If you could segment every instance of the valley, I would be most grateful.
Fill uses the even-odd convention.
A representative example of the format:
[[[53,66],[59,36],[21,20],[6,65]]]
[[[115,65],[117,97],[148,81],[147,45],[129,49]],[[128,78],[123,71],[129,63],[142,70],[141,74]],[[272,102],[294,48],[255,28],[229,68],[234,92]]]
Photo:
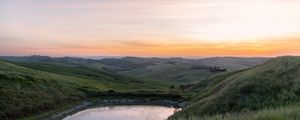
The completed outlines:
[[[66,110],[83,101],[90,101],[95,105],[99,104],[106,105],[102,102],[95,102],[95,100],[114,100],[117,102],[107,102],[111,105],[125,104],[123,105],[133,104],[167,105],[175,106],[180,104],[184,104],[181,111],[177,112],[168,119],[173,120],[217,120],[230,119],[230,120],[251,118],[251,120],[256,120],[268,118],[272,119],[279,118],[289,119],[298,118],[299,89],[299,78],[300,58],[289,56],[274,58],[236,58],[232,57],[220,58],[191,59],[175,58],[138,58],[134,57],[114,58],[107,58],[98,60],[92,59],[64,57],[65,58],[55,58],[44,56],[26,56],[24,57],[0,57],[1,61],[0,63],[1,95],[1,118],[12,119],[22,118],[35,119],[40,119],[50,117],[59,111]],[[162,103],[166,100],[182,101],[177,103]],[[127,101],[134,98],[133,102]],[[77,111],[81,109],[73,109]]]

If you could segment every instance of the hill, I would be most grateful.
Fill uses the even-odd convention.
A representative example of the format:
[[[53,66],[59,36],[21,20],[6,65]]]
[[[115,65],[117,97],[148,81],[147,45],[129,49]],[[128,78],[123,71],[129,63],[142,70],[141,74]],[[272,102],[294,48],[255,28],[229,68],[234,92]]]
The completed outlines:
[[[102,59],[100,63],[104,64],[104,68],[125,75],[130,76],[134,76],[141,79],[156,80],[179,84],[187,84],[194,83],[211,78],[217,75],[226,71],[234,71],[251,67],[266,62],[270,58],[249,58],[227,57],[221,57],[201,59],[172,58],[149,58],[127,57],[118,59],[114,58],[115,59]]]
[[[270,108],[261,110],[253,111],[246,111],[238,113],[216,114],[218,115],[208,116],[201,116],[203,117],[195,116],[191,116],[187,118],[182,116],[181,117],[177,117],[176,120],[298,120],[300,117],[300,105],[298,104],[294,104],[292,105],[282,106],[274,108]]]
[[[200,59],[171,58],[143,58],[135,57],[113,58],[106,58],[98,60],[92,59],[75,58],[69,57],[55,58],[44,56],[26,56],[24,57],[0,57],[0,59],[22,63],[42,63],[61,64],[71,66],[82,66],[103,71],[116,73],[144,80],[156,81],[163,82],[171,84],[187,84],[196,83],[200,81],[208,79],[220,74],[226,71],[234,71],[247,68],[266,62],[270,58],[249,58],[227,57],[219,57]]]
[[[187,107],[170,118],[171,119],[206,119],[207,117],[202,116],[214,116],[209,119],[215,119],[219,120],[226,119],[226,117],[222,116],[217,119],[216,114],[225,114],[232,113],[232,115],[227,115],[227,119],[233,119],[236,117],[242,119],[243,115],[233,114],[236,112],[241,112],[250,115],[258,115],[262,116],[267,114],[271,117],[280,116],[277,118],[287,115],[286,119],[296,117],[291,113],[299,112],[299,109],[292,107],[285,107],[283,111],[275,107],[297,104],[300,99],[300,57],[294,57],[289,56],[285,57],[281,57],[272,59],[264,64],[256,66],[250,69],[238,71],[233,73],[229,73],[218,76],[211,80],[204,81],[189,90],[199,91],[198,93],[191,101]],[[284,114],[285,110],[289,110],[291,114]],[[255,111],[249,113],[246,111]],[[296,118],[299,119],[300,115]]]
[[[198,62],[205,65],[210,66],[216,66],[220,67],[225,68],[232,71],[246,69],[250,67],[256,66],[256,65],[264,63],[269,60],[270,60],[270,58],[262,57],[250,57],[246,58],[240,57],[212,57],[210,58],[200,59],[196,61]]]
[[[48,64],[24,64],[24,66],[29,66],[33,68],[39,68],[39,70],[33,69],[10,63],[4,61],[0,61],[0,119],[12,119],[39,114],[51,110],[79,101],[92,97],[92,95],[109,91],[122,92],[130,91],[135,92],[142,90],[154,91],[155,90],[163,90],[166,88],[161,85],[153,83],[142,82],[132,82],[133,79],[110,73],[86,69],[82,69],[72,66],[68,66]]]

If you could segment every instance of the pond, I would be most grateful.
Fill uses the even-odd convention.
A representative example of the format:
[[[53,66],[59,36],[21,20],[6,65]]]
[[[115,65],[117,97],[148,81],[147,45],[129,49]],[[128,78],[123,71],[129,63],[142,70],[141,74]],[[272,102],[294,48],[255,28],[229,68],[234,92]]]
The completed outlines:
[[[121,105],[119,106],[106,106],[91,108],[78,112],[63,119],[64,120],[166,120],[169,116],[173,115],[176,111],[180,110],[179,109],[171,107],[160,106],[148,105]]]

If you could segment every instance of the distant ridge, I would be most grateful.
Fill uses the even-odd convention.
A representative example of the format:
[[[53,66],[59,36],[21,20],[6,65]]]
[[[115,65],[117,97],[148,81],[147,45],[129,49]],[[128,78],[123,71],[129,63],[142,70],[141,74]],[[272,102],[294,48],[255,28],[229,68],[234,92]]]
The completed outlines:
[[[127,76],[130,76],[145,80],[163,81],[166,82],[185,84],[195,83],[215,76],[216,75],[223,72],[234,71],[249,68],[254,66],[265,62],[271,58],[251,58],[229,57],[218,57],[198,59],[190,59],[178,57],[170,58],[165,58],[151,57],[147,58],[141,57],[132,57],[110,58],[92,59],[72,57],[52,57],[35,55],[33,56],[11,57],[8,56],[4,57],[0,57],[0,59],[17,62],[29,62],[44,63],[65,64],[79,66],[89,66],[98,69],[107,70],[105,71],[113,72]]]

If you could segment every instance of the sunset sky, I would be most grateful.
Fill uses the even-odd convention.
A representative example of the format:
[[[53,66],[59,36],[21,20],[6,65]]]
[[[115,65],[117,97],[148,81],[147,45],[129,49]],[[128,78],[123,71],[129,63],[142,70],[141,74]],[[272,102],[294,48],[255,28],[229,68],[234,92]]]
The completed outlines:
[[[0,0],[0,55],[30,55],[35,54],[55,56],[100,56],[104,55],[113,56],[184,56],[188,57],[195,56],[269,56],[292,55],[300,55],[300,0]]]

